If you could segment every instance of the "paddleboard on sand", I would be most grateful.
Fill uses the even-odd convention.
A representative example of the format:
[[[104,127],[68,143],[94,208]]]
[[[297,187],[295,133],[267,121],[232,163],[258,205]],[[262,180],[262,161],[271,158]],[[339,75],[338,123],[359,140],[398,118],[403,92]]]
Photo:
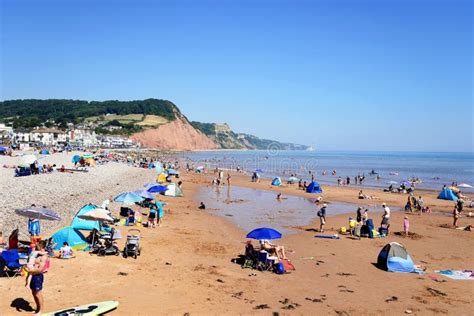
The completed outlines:
[[[101,315],[117,308],[120,302],[116,301],[105,301],[103,302],[93,303],[80,306],[73,307],[53,312],[42,314],[44,316],[57,316],[80,315]]]
[[[338,236],[332,236],[320,235],[316,235],[315,238],[331,239],[340,239],[340,237]]]

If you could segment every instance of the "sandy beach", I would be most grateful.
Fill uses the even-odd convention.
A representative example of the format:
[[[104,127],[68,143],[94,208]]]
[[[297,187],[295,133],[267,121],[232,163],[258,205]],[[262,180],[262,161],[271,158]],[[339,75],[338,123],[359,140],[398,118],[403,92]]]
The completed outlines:
[[[471,281],[456,281],[438,275],[431,279],[434,270],[447,269],[472,269],[474,238],[472,233],[440,226],[452,223],[452,218],[442,214],[452,210],[452,202],[437,200],[435,192],[422,192],[425,202],[436,212],[429,215],[410,215],[411,231],[417,233],[417,238],[407,238],[393,234],[383,239],[354,239],[344,236],[338,240],[314,239],[318,222],[295,228],[297,232],[274,242],[285,246],[296,271],[282,275],[241,268],[231,260],[244,252],[245,233],[216,211],[208,212],[196,209],[199,202],[198,189],[210,185],[211,175],[190,173],[182,175],[184,198],[162,197],[168,203],[163,226],[155,229],[141,227],[143,253],[138,259],[115,257],[99,257],[78,251],[76,259],[66,260],[52,259],[52,267],[45,276],[44,297],[47,311],[106,300],[117,300],[121,304],[111,315],[163,315],[272,314],[397,315],[410,312],[416,315],[451,314],[456,315],[472,315],[472,297],[474,285]],[[80,207],[88,203],[99,204],[109,196],[136,189],[153,180],[156,175],[152,170],[141,169],[117,163],[110,163],[90,169],[88,173],[63,174],[57,173],[18,178],[13,178],[13,169],[0,169],[0,226],[5,231],[18,226],[25,234],[27,220],[14,215],[14,209],[33,203],[46,206],[58,212],[64,219],[60,222],[51,222],[43,226],[48,233],[67,225]],[[397,241],[405,246],[416,263],[426,268],[427,275],[390,273],[381,270],[374,266],[381,248],[390,241]],[[0,310],[2,315],[29,314],[28,304],[34,305],[29,289],[24,287],[24,278],[17,277],[13,279],[0,278]],[[284,195],[310,196],[295,186],[272,188],[269,182],[251,183],[249,177],[233,174],[232,185],[280,192]],[[359,188],[323,186],[324,200],[359,204],[357,197]],[[404,207],[406,195],[385,193],[372,189],[364,189],[364,193],[375,196],[379,199],[364,202],[375,206],[385,202],[391,207]],[[348,214],[328,218],[327,230],[329,235],[347,224]],[[45,161],[68,165],[72,154],[57,154],[46,157]],[[403,212],[393,212],[391,232],[402,231]],[[0,164],[15,164],[15,158],[0,157]],[[474,224],[474,218],[461,217],[460,225]],[[372,212],[371,216],[378,225],[381,214]],[[118,214],[120,204],[112,203],[113,213]],[[126,235],[127,227],[118,227]],[[124,238],[118,243],[123,247]]]

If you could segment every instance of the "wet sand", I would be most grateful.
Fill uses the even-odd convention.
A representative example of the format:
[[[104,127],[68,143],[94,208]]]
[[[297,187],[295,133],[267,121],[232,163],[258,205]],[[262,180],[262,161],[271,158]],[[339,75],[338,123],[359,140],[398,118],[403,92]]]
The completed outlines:
[[[244,269],[230,261],[243,252],[246,232],[233,225],[227,218],[197,210],[198,190],[210,183],[209,175],[183,174],[185,198],[164,197],[168,203],[163,227],[152,229],[141,228],[143,253],[137,260],[118,257],[98,257],[80,251],[73,260],[52,259],[52,269],[46,274],[44,293],[47,311],[104,300],[119,300],[121,305],[112,315],[148,315],[171,314],[175,315],[260,314],[266,315],[276,312],[280,314],[388,315],[403,314],[407,309],[418,315],[448,314],[467,315],[472,314],[472,297],[474,283],[469,281],[457,281],[437,276],[438,281],[415,274],[400,274],[384,272],[374,266],[379,252],[387,242],[396,241],[405,245],[415,262],[426,267],[428,272],[439,269],[473,269],[474,233],[439,227],[451,223],[451,218],[439,215],[410,215],[411,230],[421,236],[418,240],[392,235],[384,239],[367,239],[355,240],[345,237],[338,240],[324,240],[314,238],[317,223],[297,227],[298,233],[285,236],[276,242],[285,246],[296,271],[283,275]],[[2,278],[0,282],[0,310],[2,315],[15,315],[25,307],[21,300],[34,304],[29,290],[23,286],[23,278],[8,279]],[[359,204],[357,197],[358,188],[323,187],[325,200]],[[309,196],[293,187],[271,189],[269,182],[249,183],[248,178],[235,175],[232,180],[233,186],[279,191],[286,195]],[[363,190],[367,194],[379,196],[381,200],[363,201],[378,206],[384,201],[395,208],[405,205],[406,195],[388,194],[373,190]],[[451,211],[452,202],[436,200],[435,193],[424,193],[425,202],[436,211]],[[327,218],[328,235],[347,223],[347,214]],[[147,170],[134,169],[128,177],[136,180],[136,184],[148,182],[150,175]],[[403,214],[394,212],[392,216],[392,232],[401,231]],[[99,194],[89,193],[82,196],[84,203],[104,199],[108,194],[105,190]],[[68,183],[62,186],[64,191],[56,192],[55,199],[67,199]],[[126,191],[135,183],[129,182],[124,186],[112,182],[115,191]],[[460,225],[474,224],[473,218],[460,218]],[[382,214],[371,212],[371,217],[377,225]],[[120,206],[114,203],[113,208],[117,213]],[[123,234],[127,231],[125,227],[121,227]]]

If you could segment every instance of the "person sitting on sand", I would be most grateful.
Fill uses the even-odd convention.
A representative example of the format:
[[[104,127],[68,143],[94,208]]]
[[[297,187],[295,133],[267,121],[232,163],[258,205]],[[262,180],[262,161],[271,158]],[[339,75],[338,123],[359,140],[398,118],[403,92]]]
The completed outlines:
[[[59,253],[59,258],[66,259],[68,259],[73,257],[73,251],[71,247],[69,246],[68,242],[64,242],[63,245],[64,246],[60,248]]]
[[[278,193],[276,199],[279,201],[281,201],[282,197],[281,199],[281,193]]]
[[[274,245],[269,242],[269,240],[260,240],[260,244],[261,250],[265,250],[270,253],[275,253],[277,257],[281,260],[288,260],[287,256],[286,258],[285,248],[282,246]]]
[[[199,209],[203,210],[206,209],[206,205],[202,202],[200,202],[200,204],[198,208]]]

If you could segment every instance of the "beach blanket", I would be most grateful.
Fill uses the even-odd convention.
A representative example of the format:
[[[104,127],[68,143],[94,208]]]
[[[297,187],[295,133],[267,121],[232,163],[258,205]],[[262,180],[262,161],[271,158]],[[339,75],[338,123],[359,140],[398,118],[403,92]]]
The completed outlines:
[[[439,270],[434,272],[452,279],[459,280],[474,280],[474,272],[471,270],[451,270],[447,269],[449,270]]]

